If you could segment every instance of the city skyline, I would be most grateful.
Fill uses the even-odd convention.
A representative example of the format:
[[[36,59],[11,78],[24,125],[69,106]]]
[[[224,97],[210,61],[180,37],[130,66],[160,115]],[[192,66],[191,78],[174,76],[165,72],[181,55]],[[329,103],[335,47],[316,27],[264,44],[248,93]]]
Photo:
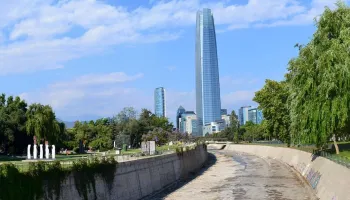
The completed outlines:
[[[196,110],[199,135],[203,135],[202,127],[209,123],[221,120],[221,98],[220,93],[219,70],[215,26],[214,17],[211,9],[205,8],[203,10],[197,11],[196,25],[195,58],[195,67],[196,75],[195,73],[196,89]]]
[[[123,0],[116,2],[112,0],[76,2],[67,0],[60,2],[37,0],[31,4],[26,1],[20,0],[15,4],[5,1],[0,2],[3,13],[0,23],[0,65],[2,77],[0,81],[0,90],[8,95],[18,95],[30,103],[36,102],[51,105],[59,118],[65,121],[88,120],[116,115],[123,107],[133,106],[140,112],[142,107],[153,111],[154,103],[153,91],[159,84],[167,88],[167,116],[174,122],[178,106],[182,105],[189,110],[195,110],[194,59],[194,51],[196,12],[204,7],[212,8],[215,18],[220,69],[221,99],[223,108],[237,111],[241,105],[249,104],[254,106],[252,99],[254,92],[262,87],[266,78],[280,80],[284,73],[289,60],[297,55],[296,43],[305,44],[314,31],[313,18],[323,12],[325,6],[334,7],[334,1],[257,1],[241,1],[233,2],[208,0],[134,2]],[[26,7],[26,12],[16,13],[11,11]]]

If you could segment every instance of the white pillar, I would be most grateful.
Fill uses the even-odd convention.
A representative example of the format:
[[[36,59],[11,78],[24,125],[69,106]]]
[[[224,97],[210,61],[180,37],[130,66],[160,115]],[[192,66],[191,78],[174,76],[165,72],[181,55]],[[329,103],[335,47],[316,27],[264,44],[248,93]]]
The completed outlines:
[[[27,150],[27,159],[31,159],[31,155],[30,148],[31,150],[31,145],[28,145]]]
[[[37,159],[37,146],[38,145],[34,144],[33,151],[33,155],[34,159]]]
[[[38,158],[43,159],[43,144],[40,144],[40,157]]]
[[[45,154],[46,152],[45,157],[47,159],[49,159],[49,145],[45,145]]]
[[[52,145],[52,159],[55,159],[55,145]]]

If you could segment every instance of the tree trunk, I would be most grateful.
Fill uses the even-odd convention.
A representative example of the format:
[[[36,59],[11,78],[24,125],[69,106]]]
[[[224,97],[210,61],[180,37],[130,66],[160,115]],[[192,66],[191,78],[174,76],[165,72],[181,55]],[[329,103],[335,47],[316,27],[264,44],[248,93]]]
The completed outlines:
[[[334,133],[333,135],[333,139],[332,137],[334,143],[335,151],[336,149],[336,154],[339,154],[339,149],[338,145],[336,141],[336,137]]]

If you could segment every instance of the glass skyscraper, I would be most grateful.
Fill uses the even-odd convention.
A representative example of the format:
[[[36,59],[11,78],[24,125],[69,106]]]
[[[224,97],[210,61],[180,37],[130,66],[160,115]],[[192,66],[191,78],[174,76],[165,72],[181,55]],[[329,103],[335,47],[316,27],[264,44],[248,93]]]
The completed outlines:
[[[262,120],[263,120],[263,116],[262,111],[257,108],[251,108],[253,109],[249,109],[248,112],[248,121],[251,121],[255,124],[261,124]]]
[[[155,109],[155,115],[158,117],[166,117],[166,110],[165,93],[165,89],[162,87],[158,87],[160,88],[156,88],[154,93]]]
[[[198,123],[198,127],[197,128],[199,135],[203,135],[202,129],[204,125],[221,119],[221,111],[220,88],[219,77],[218,62],[216,38],[215,28],[213,15],[210,9],[204,8],[203,10],[197,12],[196,23],[196,46],[195,50],[196,80],[196,111]]]
[[[245,124],[249,119],[248,112],[251,107],[252,106],[244,106],[240,108],[239,111],[239,117],[240,125],[245,125]]]
[[[177,111],[176,122],[176,126],[177,130],[180,130],[180,122],[181,116],[184,112],[185,113],[186,110],[181,106],[180,106]]]

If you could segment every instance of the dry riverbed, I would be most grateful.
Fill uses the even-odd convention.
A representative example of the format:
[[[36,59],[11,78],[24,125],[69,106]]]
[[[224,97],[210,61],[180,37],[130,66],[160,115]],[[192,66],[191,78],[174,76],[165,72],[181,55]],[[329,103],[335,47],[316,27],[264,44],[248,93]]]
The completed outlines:
[[[312,200],[317,199],[314,195],[310,187],[303,181],[299,177],[291,168],[280,162],[272,159],[267,159],[261,158],[251,155],[243,154],[235,152],[222,150],[211,150],[212,155],[210,157],[211,166],[204,170],[196,177],[189,181],[179,183],[156,195],[148,198],[151,199],[182,200],[190,199],[193,200],[217,200],[221,199],[240,200],[252,199],[261,200]]]

